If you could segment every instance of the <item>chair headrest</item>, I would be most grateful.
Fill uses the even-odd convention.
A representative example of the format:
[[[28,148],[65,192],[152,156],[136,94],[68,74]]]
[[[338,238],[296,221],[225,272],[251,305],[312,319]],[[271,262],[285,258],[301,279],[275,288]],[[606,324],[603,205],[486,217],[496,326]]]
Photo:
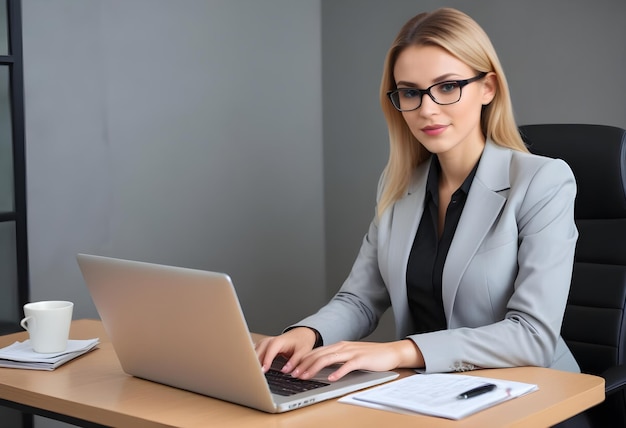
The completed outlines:
[[[576,219],[626,218],[626,130],[617,127],[585,124],[542,124],[520,126],[520,132],[530,151],[534,153],[564,160],[571,168],[577,181],[578,191],[576,202]]]

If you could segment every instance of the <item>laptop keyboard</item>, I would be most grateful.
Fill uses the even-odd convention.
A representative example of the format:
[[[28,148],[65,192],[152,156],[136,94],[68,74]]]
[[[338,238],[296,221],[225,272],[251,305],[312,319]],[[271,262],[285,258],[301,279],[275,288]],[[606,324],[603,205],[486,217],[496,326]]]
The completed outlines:
[[[272,393],[283,396],[289,396],[294,394],[311,390],[321,387],[329,385],[329,383],[311,380],[303,380],[292,377],[290,374],[286,374],[279,371],[270,369],[265,374],[269,386]]]

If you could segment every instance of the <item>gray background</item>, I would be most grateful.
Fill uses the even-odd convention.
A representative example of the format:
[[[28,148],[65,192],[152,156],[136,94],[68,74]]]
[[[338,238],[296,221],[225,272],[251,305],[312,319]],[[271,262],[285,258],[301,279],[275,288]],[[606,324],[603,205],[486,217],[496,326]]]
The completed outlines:
[[[620,0],[434,1],[290,0],[23,0],[28,212],[32,299],[70,299],[76,303],[74,319],[97,316],[76,265],[75,253],[85,252],[231,273],[251,330],[272,334],[316,309],[338,288],[348,272],[373,213],[376,182],[387,158],[387,134],[377,98],[384,54],[401,25],[414,14],[445,5],[457,7],[473,16],[489,33],[507,73],[519,124],[557,122],[598,123],[626,127],[626,47],[626,3]],[[392,327],[388,317],[374,339],[389,338]],[[40,419],[37,426],[57,425]]]

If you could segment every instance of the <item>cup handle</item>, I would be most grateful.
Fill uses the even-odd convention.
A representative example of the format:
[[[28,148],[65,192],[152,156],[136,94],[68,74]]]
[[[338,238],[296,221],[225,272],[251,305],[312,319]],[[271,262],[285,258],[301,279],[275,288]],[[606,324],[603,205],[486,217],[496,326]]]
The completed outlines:
[[[21,327],[28,331],[28,321],[32,319],[32,317],[30,316],[28,316],[24,318],[20,321],[20,325],[23,326]]]

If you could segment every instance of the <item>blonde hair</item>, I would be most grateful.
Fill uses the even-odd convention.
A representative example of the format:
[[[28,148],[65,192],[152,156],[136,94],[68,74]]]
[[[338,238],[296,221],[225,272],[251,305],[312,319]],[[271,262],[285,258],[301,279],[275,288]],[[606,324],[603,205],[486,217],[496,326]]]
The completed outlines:
[[[496,94],[491,103],[483,108],[481,119],[481,128],[484,135],[498,145],[521,151],[528,151],[520,135],[514,119],[508,86],[504,73],[494,48],[486,33],[472,18],[457,10],[449,8],[442,8],[429,13],[423,13],[414,17],[403,26],[388,52],[385,61],[380,90],[380,100],[388,127],[390,148],[389,159],[384,172],[383,190],[378,205],[378,217],[407,192],[412,172],[416,166],[428,159],[431,155],[410,131],[401,113],[394,108],[387,97],[387,92],[396,88],[393,71],[398,56],[406,47],[418,45],[440,47],[478,72],[494,72],[496,76]]]

